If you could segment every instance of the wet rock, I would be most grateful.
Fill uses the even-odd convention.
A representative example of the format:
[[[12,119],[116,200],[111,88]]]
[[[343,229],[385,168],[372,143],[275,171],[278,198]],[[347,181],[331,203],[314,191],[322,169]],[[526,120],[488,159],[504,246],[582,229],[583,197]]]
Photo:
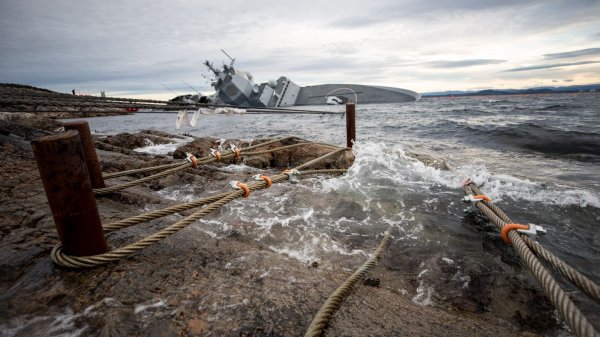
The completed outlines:
[[[140,133],[143,134],[153,135],[154,136],[163,138],[169,141],[174,138],[178,139],[182,139],[186,138],[180,135],[176,135],[170,134],[166,132],[155,130],[141,130]]]
[[[187,329],[187,336],[192,337],[200,336],[203,332],[207,331],[208,325],[208,323],[203,320],[199,319],[193,319],[188,322]]]
[[[101,329],[98,334],[99,337],[132,336],[138,334],[143,325],[142,322],[139,322],[131,309],[123,308],[115,308],[104,315],[103,320],[97,324],[101,325]]]
[[[382,281],[378,278],[377,278],[368,277],[364,279],[363,284],[367,286],[374,287],[379,287],[381,282]]]
[[[127,133],[122,133],[117,135],[111,136],[107,136],[102,142],[110,145],[132,150],[136,148],[144,147],[157,144],[166,144],[175,142],[170,138],[166,138],[161,136],[157,136],[147,133],[137,133],[133,134]]]
[[[174,159],[182,159],[186,158],[186,153],[190,153],[197,158],[201,158],[210,155],[210,148],[215,147],[215,139],[205,138],[196,138],[191,142],[179,147],[174,151],[173,156]]]
[[[50,134],[55,133],[62,128],[62,123],[55,120],[46,118],[36,114],[30,113],[22,113],[0,112],[0,129],[4,129],[12,132],[24,138],[29,139]]]
[[[270,168],[292,168],[324,155],[335,149],[329,146],[321,144],[308,143],[301,146],[269,153],[246,155],[243,152],[239,160],[244,164],[249,166],[263,169]],[[218,140],[209,138],[196,138],[195,140],[177,148],[172,157],[178,159],[185,158],[185,153],[188,152],[200,158],[210,155],[210,148],[218,149],[222,153],[230,152],[229,148],[230,144],[234,144],[239,148],[255,145],[270,140],[262,140],[258,142],[251,143],[238,140],[227,140],[222,143]],[[354,158],[350,150],[328,158],[310,167],[312,169],[348,168],[352,165]],[[296,139],[288,139],[283,141],[272,143],[256,150],[251,150],[251,152],[261,152],[265,150],[274,149],[284,146],[304,142]],[[232,158],[227,161],[232,163]]]

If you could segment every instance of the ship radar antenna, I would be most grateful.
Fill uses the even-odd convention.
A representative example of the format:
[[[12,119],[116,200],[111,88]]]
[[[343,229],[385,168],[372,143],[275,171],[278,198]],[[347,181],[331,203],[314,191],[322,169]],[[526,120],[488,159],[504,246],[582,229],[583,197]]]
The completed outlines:
[[[211,63],[207,60],[205,60],[204,65],[208,67],[215,75],[219,75],[220,71],[215,68],[214,67],[212,63]]]
[[[220,50],[231,60],[229,68],[230,66],[230,68],[233,67],[234,61],[235,63],[235,58],[233,58],[226,52],[222,49]]]

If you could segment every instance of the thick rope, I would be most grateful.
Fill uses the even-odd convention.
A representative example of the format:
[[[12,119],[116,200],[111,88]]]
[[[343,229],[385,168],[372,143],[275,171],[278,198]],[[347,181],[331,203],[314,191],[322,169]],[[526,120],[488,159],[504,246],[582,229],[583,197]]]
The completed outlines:
[[[194,165],[188,162],[188,163],[179,164],[173,168],[142,178],[121,184],[97,189],[94,189],[94,194],[99,195],[106,194],[118,191],[166,176]],[[275,152],[280,150],[298,146],[312,144],[311,142],[295,144],[257,152],[258,153],[247,153],[248,150],[264,146],[287,139],[297,137],[285,137],[273,140],[245,148],[239,151],[246,155],[250,155]],[[198,164],[205,164],[216,161],[218,160],[213,157],[205,157],[199,160],[198,159]],[[221,156],[221,159],[227,159],[236,155],[235,151],[229,151],[228,153]],[[344,148],[339,148],[333,145],[328,145],[334,148],[338,148],[338,151],[346,149]],[[140,170],[144,170],[148,171],[152,168],[137,169]],[[170,166],[170,164],[160,166]]]
[[[114,250],[106,253],[90,256],[78,257],[65,254],[60,243],[52,249],[51,256],[53,262],[64,267],[77,268],[84,268],[91,267],[108,263],[118,260],[142,249],[165,238],[186,227],[197,220],[233,200],[242,196],[245,192],[241,190],[222,194],[215,196],[201,199],[195,202],[197,205],[211,201],[207,206],[197,211],[191,215],[171,225],[160,231],[134,243]],[[144,215],[127,219],[110,224],[104,228],[110,231],[129,226],[132,224],[142,222],[141,219],[148,215],[148,213]],[[267,180],[261,180],[248,184],[249,189],[253,190],[267,187]],[[280,182],[289,179],[289,174],[282,173],[271,177],[272,183]],[[319,160],[323,160],[339,150],[324,155],[311,161],[313,163]],[[156,211],[154,215],[158,217],[160,211]],[[175,207],[169,207],[171,212]],[[145,217],[145,219],[150,219],[153,217]]]
[[[310,142],[306,142],[304,143],[299,143],[280,147],[272,149],[268,149],[259,151],[246,152],[243,154],[250,156],[254,155],[258,155],[280,151],[289,149],[302,146],[311,145],[318,145],[327,146],[333,148],[338,148],[340,147],[331,144],[317,143]]]
[[[565,292],[544,266],[527,246],[519,234],[513,230],[508,233],[517,253],[542,287],[549,299],[557,309],[563,319],[576,335],[581,337],[586,336],[600,337],[600,335],[575,304],[571,300]],[[513,221],[505,221],[496,214],[491,208],[487,206],[488,202],[477,202],[476,205],[496,226],[500,230],[506,225]],[[465,194],[471,194],[471,187],[465,185]]]
[[[103,179],[109,179],[138,173],[142,173],[149,172],[159,170],[172,168],[177,167],[181,165],[184,165],[186,163],[176,162],[178,163],[174,163],[161,165],[150,167],[135,169],[117,172],[103,174]]]
[[[177,163],[177,165],[171,164],[159,165],[165,167],[175,166],[172,168],[146,177],[121,184],[97,189],[93,189],[96,195],[106,194],[118,191],[150,181],[172,174],[180,170],[193,166],[190,162],[185,163]],[[145,168],[109,174],[103,177],[106,178],[110,175],[110,179],[118,176],[127,175],[134,173],[152,171],[155,167],[157,170],[159,166],[149,168]],[[277,142],[296,137],[288,136],[265,142],[242,149],[240,152],[244,152],[256,148],[268,145]],[[198,164],[205,164],[216,161],[218,159],[208,156],[198,160]],[[223,159],[235,156],[235,151],[230,151],[230,152],[222,156]],[[271,152],[275,151],[279,148],[271,150]]]
[[[381,254],[389,243],[390,239],[389,233],[386,230],[384,237],[371,257],[358,269],[339,286],[328,298],[316,314],[309,326],[304,336],[307,337],[320,337],[332,316],[339,307],[341,303],[348,295],[356,283],[364,277],[367,272],[375,266]]]
[[[229,192],[222,193],[190,202],[176,205],[157,210],[152,211],[125,219],[114,222],[109,224],[103,225],[103,229],[106,233],[141,223],[164,217],[165,216],[177,213],[215,202],[226,196]],[[342,174],[348,171],[345,169],[329,169],[325,170],[315,170],[299,171],[300,175],[321,174]],[[261,188],[260,184],[251,184],[249,186],[252,191]]]
[[[344,151],[351,150],[350,148],[340,148],[338,149],[333,151],[320,157],[314,159],[308,162],[298,166],[294,169],[299,170],[303,170],[310,167],[327,158],[334,155]]]
[[[188,162],[174,168],[169,169],[162,172],[139,179],[118,185],[103,188],[95,189],[93,190],[95,195],[100,195],[122,190],[127,188],[141,184],[145,182],[154,180],[174,173],[192,166],[192,163]]]
[[[323,169],[321,170],[308,170],[300,171],[298,172],[302,175],[319,174],[343,174],[347,172],[347,169]]]
[[[549,263],[564,276],[595,301],[600,302],[600,286],[590,279],[575,269],[551,252],[546,249],[539,243],[531,239],[526,235],[520,235],[530,249]],[[492,203],[484,201],[484,204],[489,208],[501,219],[506,223],[514,223],[498,206]],[[477,186],[471,185],[473,192],[477,194],[481,194],[481,192]]]
[[[81,268],[92,267],[116,261],[122,258],[140,250],[165,238],[186,227],[190,224],[196,221],[205,215],[215,210],[233,200],[242,196],[243,191],[239,190],[230,193],[225,197],[215,202],[185,218],[169,226],[162,230],[134,243],[111,251],[106,253],[90,256],[80,257],[67,255],[63,252],[61,243],[52,249],[51,256],[53,262],[64,267],[77,268]]]

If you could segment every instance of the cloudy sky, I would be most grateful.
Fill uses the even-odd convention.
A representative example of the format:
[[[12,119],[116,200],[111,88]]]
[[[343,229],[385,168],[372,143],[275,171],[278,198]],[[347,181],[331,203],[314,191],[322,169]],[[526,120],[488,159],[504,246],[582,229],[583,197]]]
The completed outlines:
[[[230,61],[219,50],[223,49],[236,58],[236,67],[250,71],[259,83],[284,74],[300,85],[327,83],[353,83],[395,86],[421,92],[452,90],[478,90],[488,88],[523,88],[539,86],[600,83],[600,0],[539,1],[517,0],[444,0],[436,1],[414,0],[274,1],[110,0],[0,0],[0,81],[33,85],[63,92],[76,88],[94,94],[104,90],[112,96],[169,98],[172,94],[165,86],[181,94],[193,91],[184,82],[201,91],[209,91],[210,87],[203,75],[210,75],[201,62],[207,58],[217,65]]]

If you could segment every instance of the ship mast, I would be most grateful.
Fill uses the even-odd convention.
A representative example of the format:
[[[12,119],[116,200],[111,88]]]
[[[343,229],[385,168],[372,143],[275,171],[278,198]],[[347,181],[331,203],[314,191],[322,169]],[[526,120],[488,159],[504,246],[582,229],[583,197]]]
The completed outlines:
[[[233,67],[234,61],[235,63],[235,58],[233,58],[222,49],[220,50],[231,60],[230,67]]]

